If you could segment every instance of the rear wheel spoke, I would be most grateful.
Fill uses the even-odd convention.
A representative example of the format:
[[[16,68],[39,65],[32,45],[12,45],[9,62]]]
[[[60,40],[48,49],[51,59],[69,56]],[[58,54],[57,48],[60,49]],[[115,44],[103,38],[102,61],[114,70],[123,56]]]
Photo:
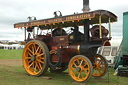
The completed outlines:
[[[37,61],[43,64],[44,64],[44,62],[40,60],[37,59]]]
[[[37,53],[40,47],[38,45],[38,49],[37,47],[35,54]]]
[[[34,42],[33,46],[35,51],[36,51],[36,47]]]
[[[31,59],[31,57],[25,57],[25,60]]]
[[[32,52],[35,53],[34,51],[34,47],[32,45]]]
[[[40,70],[38,63],[36,62],[37,69]]]
[[[34,70],[35,63],[34,61],[33,64],[33,68]]]
[[[39,58],[42,59],[44,60],[44,58]]]
[[[28,51],[28,56],[29,54],[31,58],[32,54],[29,52]]]
[[[36,66],[35,64],[34,73],[36,73]]]
[[[33,64],[33,61],[27,68],[29,69]]]
[[[29,49],[28,47],[29,52],[31,52],[31,54],[35,54]]]
[[[39,55],[36,56],[39,57],[43,55],[45,54],[43,53]]]
[[[29,63],[27,64],[30,64],[31,60],[27,62]]]
[[[42,68],[42,67],[40,63],[38,63],[40,68],[41,70]]]

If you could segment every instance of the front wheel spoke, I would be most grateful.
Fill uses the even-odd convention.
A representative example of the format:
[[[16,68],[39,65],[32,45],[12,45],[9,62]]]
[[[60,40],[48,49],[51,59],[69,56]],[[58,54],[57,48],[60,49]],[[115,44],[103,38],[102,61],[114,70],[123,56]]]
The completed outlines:
[[[101,73],[101,72],[98,68],[97,70]]]
[[[96,74],[98,74],[98,69],[96,69]]]
[[[83,68],[83,70],[89,70],[89,68]]]
[[[80,64],[79,61],[79,59],[77,59],[78,65]]]
[[[98,67],[101,68],[103,70],[105,68],[102,67]]]
[[[82,66],[85,67],[87,64],[86,63]]]
[[[81,66],[83,62],[83,60],[82,60],[79,66]]]
[[[78,78],[80,78],[80,73],[79,71]]]
[[[103,63],[99,65],[103,65],[104,67],[105,63]]]
[[[88,74],[84,71],[83,71],[87,77]]]
[[[81,77],[84,78],[82,74],[82,72],[80,72]]]
[[[96,57],[95,62],[97,62],[97,58]]]
[[[74,61],[74,64],[72,64],[76,67],[78,67]]]
[[[99,60],[98,64],[100,64],[102,60]]]
[[[72,71],[73,70],[77,68],[72,67]]]
[[[74,75],[78,72],[76,71],[72,74]]]

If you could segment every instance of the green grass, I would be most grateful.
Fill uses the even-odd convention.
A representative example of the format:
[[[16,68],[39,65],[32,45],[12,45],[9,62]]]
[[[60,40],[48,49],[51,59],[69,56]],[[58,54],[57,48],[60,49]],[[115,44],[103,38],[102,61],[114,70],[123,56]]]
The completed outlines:
[[[4,50],[0,49],[0,59],[22,59],[22,54],[23,50]]]
[[[30,76],[26,73],[23,67],[24,66],[14,66],[0,65],[0,85],[128,85],[128,78],[126,77],[121,77],[113,76],[114,69],[113,71],[113,69],[109,69],[109,84],[108,81],[108,73],[104,76],[101,78],[97,78],[91,77],[91,78],[88,82],[84,83],[86,82],[81,83],[75,82],[69,75],[65,74],[59,74],[51,73],[48,71],[42,76],[38,77]],[[0,50],[0,59],[21,59],[22,57],[22,50]],[[50,77],[53,78],[49,80],[44,78],[45,77]],[[68,72],[68,70],[65,71]]]
[[[111,73],[109,70],[109,84],[108,81],[108,74],[107,74],[102,78],[95,78],[91,77],[91,78],[86,84],[85,82],[81,83],[75,82],[69,75],[65,74],[59,74],[51,73],[47,71],[44,75],[39,77],[29,76],[25,71],[23,67],[23,66],[12,67],[8,66],[0,66],[0,85],[126,85],[128,84],[128,80],[127,82],[128,78],[126,77],[120,77],[114,76],[112,75],[114,71],[115,70],[111,70]],[[49,79],[45,79],[42,77],[52,77],[52,79],[48,80]]]

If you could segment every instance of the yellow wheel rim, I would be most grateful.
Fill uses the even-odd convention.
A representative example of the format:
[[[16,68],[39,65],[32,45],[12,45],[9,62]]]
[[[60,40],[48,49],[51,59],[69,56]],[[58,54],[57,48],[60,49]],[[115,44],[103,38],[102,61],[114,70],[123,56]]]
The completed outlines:
[[[83,81],[87,80],[89,78],[91,71],[90,70],[90,66],[88,62],[85,58],[81,57],[75,57],[72,59],[71,60],[69,64],[69,73],[72,78],[76,81],[82,82]],[[89,60],[89,59],[88,58],[88,60]]]
[[[43,68],[45,61],[44,52],[42,48],[39,43],[35,42],[31,42],[27,44],[24,49],[22,59],[23,57],[23,64],[26,71],[31,75],[36,75],[40,74]]]
[[[99,55],[98,55],[93,56],[95,57],[95,60],[93,68],[94,71],[93,74],[94,77],[98,77],[102,76],[106,73],[107,69],[107,63],[104,57],[103,59],[103,56]]]

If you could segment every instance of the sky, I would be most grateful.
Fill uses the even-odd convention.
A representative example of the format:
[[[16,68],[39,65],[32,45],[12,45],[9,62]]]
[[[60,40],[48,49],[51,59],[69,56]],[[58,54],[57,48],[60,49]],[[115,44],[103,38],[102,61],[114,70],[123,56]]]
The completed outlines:
[[[50,18],[54,17],[53,12],[59,10],[61,11],[63,16],[65,15],[69,15],[74,13],[75,12],[82,13],[83,4],[83,0],[0,0],[0,40],[4,39],[5,40],[24,40],[24,31],[20,29],[14,28],[14,24],[18,22],[23,22],[28,21],[27,17],[30,16],[36,16],[37,20],[42,19]],[[111,25],[112,27],[112,37],[122,37],[122,28],[123,22],[122,24],[123,18],[123,12],[124,12],[128,11],[128,0],[90,0],[90,7],[91,11],[97,10],[100,9],[108,10],[112,12],[117,15],[118,19],[118,22],[116,22]]]

